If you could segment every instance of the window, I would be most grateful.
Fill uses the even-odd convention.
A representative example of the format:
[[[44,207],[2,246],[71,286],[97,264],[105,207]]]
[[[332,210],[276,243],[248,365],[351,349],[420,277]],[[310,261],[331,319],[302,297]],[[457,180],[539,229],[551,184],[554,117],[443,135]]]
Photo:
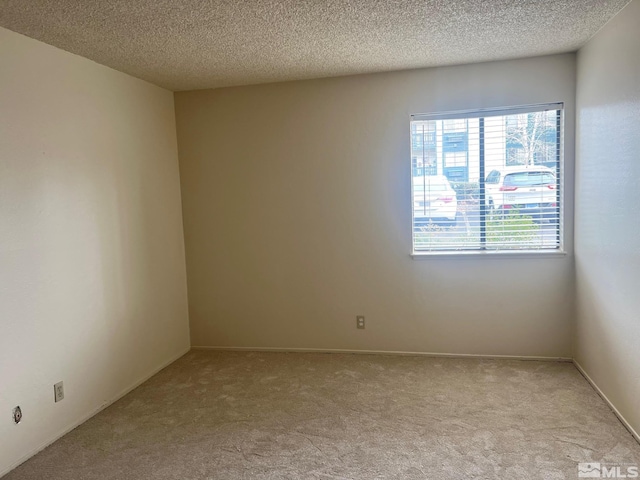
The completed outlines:
[[[485,182],[487,184],[495,184],[499,182],[500,178],[500,172],[496,170],[494,170],[486,177]]]
[[[433,124],[426,123],[412,125],[412,162],[414,175],[431,175],[436,173],[437,149],[436,132]]]
[[[448,167],[467,167],[467,152],[444,152],[444,164],[445,168]]]
[[[412,151],[412,222],[413,254],[424,254],[483,252],[495,253],[521,251],[545,252],[562,250],[563,163],[562,150],[563,104],[544,105],[425,115],[413,115],[411,119]]]

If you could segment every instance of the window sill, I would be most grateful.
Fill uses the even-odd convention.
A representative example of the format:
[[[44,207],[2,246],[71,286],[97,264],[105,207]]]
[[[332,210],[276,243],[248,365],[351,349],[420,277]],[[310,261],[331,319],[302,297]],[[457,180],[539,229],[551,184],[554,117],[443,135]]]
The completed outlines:
[[[457,252],[453,251],[413,253],[409,255],[415,260],[444,259],[481,258],[512,259],[510,258],[563,258],[568,255],[566,251],[556,250],[549,250],[545,251],[535,250],[519,250],[515,251],[461,251]]]

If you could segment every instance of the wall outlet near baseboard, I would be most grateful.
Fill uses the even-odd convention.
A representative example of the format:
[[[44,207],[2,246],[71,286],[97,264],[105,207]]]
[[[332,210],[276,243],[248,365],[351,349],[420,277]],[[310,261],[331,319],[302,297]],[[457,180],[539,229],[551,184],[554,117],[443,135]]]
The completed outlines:
[[[357,328],[360,329],[365,329],[365,317],[362,315],[358,315],[356,318],[357,324]]]
[[[62,380],[61,382],[55,384],[54,387],[54,399],[56,403],[64,399],[64,388]]]

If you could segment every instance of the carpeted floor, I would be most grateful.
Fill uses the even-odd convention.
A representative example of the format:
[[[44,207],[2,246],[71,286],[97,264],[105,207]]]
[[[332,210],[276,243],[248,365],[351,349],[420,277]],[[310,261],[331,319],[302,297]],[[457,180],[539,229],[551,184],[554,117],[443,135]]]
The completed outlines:
[[[193,351],[10,473],[3,480],[40,479],[88,480],[93,479],[401,479],[578,479],[578,462],[640,464],[640,446],[571,363],[337,354],[265,353]]]

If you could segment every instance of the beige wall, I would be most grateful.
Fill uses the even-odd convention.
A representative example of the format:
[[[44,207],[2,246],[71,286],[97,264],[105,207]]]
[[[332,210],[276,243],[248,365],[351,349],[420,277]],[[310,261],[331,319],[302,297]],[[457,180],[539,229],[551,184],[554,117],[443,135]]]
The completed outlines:
[[[578,121],[577,156],[576,229],[575,253],[576,257],[577,315],[575,357],[589,375],[636,431],[640,432],[640,224],[638,218],[640,207],[640,31],[640,0],[634,0],[578,53],[577,117]]]
[[[566,179],[573,178],[575,55],[566,55],[425,70],[178,93],[176,103],[189,290],[192,345],[201,346],[313,348],[549,356],[571,356],[571,319],[573,312],[573,257],[477,258],[412,260],[409,255],[411,244],[409,114],[416,113],[561,101],[566,103]],[[572,219],[572,181],[567,181],[567,218]],[[355,315],[366,314],[367,328],[363,331],[355,328]],[[568,220],[566,243],[572,253],[572,222]]]
[[[189,348],[185,269],[173,98],[170,92],[0,28],[0,326],[0,474]],[[53,403],[53,383],[63,380],[67,396],[61,403]],[[20,425],[13,425],[11,408],[20,404],[25,417]]]

